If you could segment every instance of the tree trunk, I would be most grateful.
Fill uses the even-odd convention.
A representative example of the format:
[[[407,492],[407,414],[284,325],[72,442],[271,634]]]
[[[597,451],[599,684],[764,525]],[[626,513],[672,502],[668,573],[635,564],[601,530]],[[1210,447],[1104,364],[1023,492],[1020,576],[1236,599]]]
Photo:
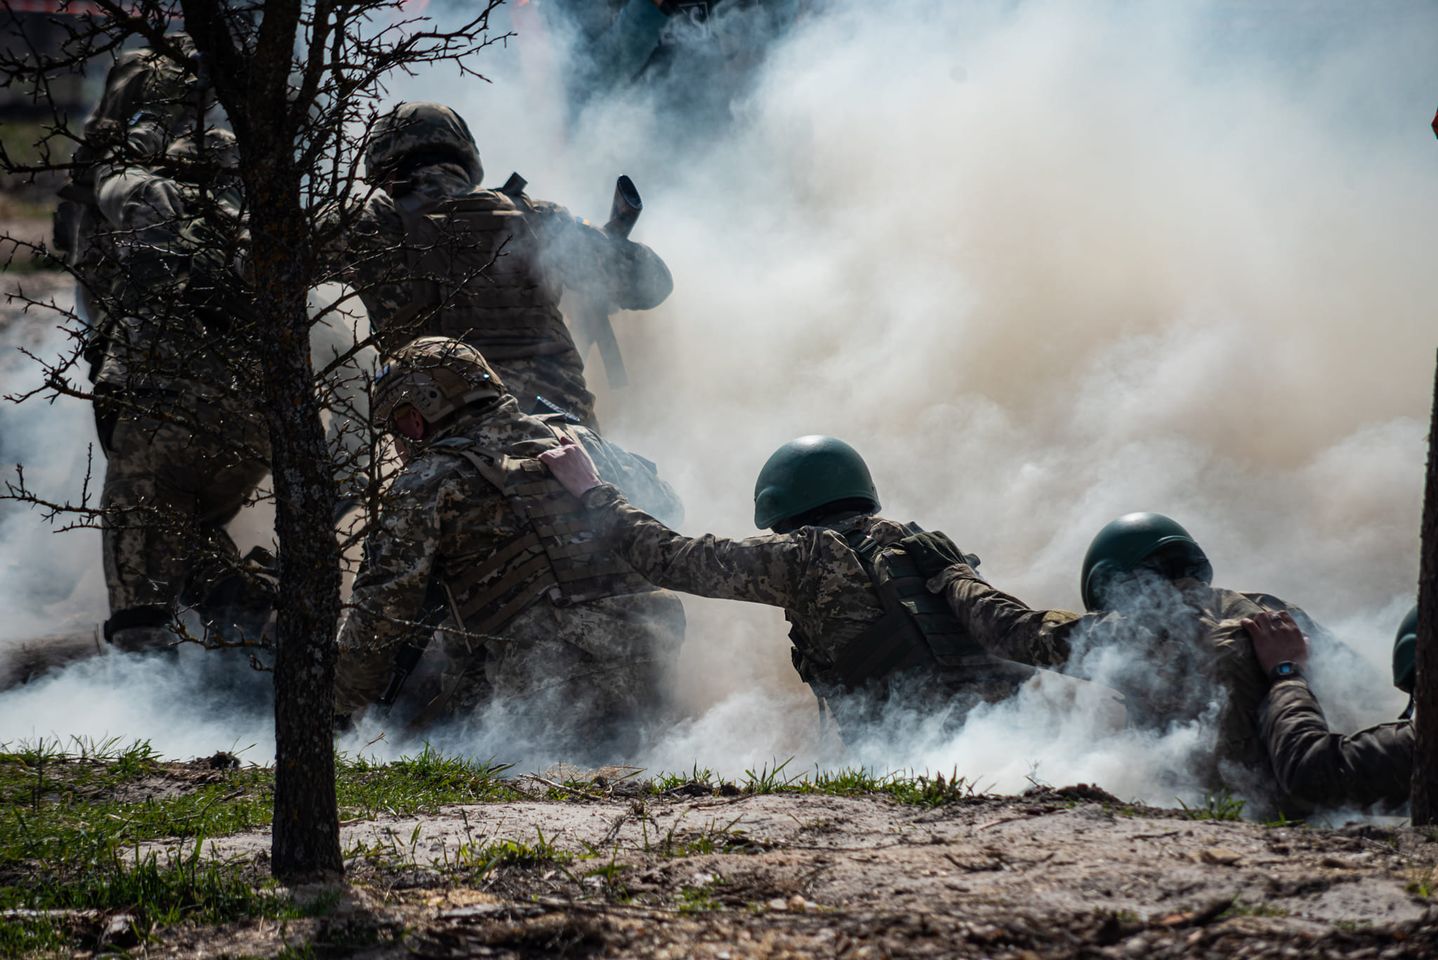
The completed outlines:
[[[1412,795],[1412,820],[1415,825],[1438,824],[1438,373],[1435,373],[1434,402],[1430,428],[1425,493],[1421,524],[1421,553],[1419,587],[1414,720],[1416,735]]]

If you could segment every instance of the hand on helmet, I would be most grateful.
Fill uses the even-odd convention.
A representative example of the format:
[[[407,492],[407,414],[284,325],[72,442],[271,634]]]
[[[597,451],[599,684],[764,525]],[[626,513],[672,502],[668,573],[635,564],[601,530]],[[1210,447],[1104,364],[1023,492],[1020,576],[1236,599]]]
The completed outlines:
[[[968,559],[946,534],[935,531],[912,535],[899,541],[898,546],[913,559],[921,573],[926,577],[935,575],[952,564],[969,563]]]
[[[1288,611],[1272,612],[1265,611],[1252,618],[1245,618],[1242,623],[1252,640],[1254,651],[1260,666],[1266,675],[1271,675],[1274,668],[1280,663],[1291,662],[1301,668],[1306,664],[1309,653],[1309,641]]]
[[[586,450],[570,438],[562,437],[558,447],[540,453],[538,458],[544,463],[559,482],[574,496],[579,497],[601,483],[596,467]]]

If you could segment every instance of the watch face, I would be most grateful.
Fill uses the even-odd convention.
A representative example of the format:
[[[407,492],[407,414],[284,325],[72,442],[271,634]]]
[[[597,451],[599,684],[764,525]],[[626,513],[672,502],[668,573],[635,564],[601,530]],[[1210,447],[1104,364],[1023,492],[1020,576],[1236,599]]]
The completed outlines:
[[[1296,671],[1293,662],[1284,662],[1277,665],[1273,671],[1274,676],[1281,678],[1291,677]]]

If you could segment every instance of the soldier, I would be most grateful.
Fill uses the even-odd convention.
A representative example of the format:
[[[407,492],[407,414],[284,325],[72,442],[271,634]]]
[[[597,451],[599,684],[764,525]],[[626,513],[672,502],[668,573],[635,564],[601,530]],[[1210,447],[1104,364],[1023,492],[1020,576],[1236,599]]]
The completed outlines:
[[[523,414],[501,378],[473,346],[451,338],[422,337],[395,353],[375,384],[374,418],[394,435],[404,464],[388,491],[369,539],[338,640],[337,711],[342,716],[361,710],[383,692],[401,646],[445,621],[441,634],[449,661],[441,695],[420,721],[474,713],[491,704],[504,718],[558,740],[583,738],[594,749],[633,750],[643,722],[660,712],[664,676],[682,644],[684,613],[677,597],[656,589],[589,534],[572,499],[534,457],[566,440],[582,442],[605,466],[605,475],[657,510],[672,510],[678,502],[650,465],[558,415],[539,418]]]
[[[1212,789],[1228,789],[1264,800],[1272,793],[1272,773],[1254,719],[1267,685],[1241,621],[1266,610],[1285,610],[1311,624],[1302,612],[1270,595],[1230,591],[1212,586],[1213,569],[1205,553],[1182,526],[1160,513],[1132,513],[1112,521],[1096,535],[1084,558],[1080,589],[1088,614],[1035,609],[989,585],[946,539],[924,533],[904,541],[928,579],[928,589],[944,596],[957,621],[995,655],[1100,681],[1122,694],[1132,726],[1162,731],[1216,714],[1216,748],[1199,778]]]
[[[365,156],[368,179],[379,190],[360,210],[350,243],[350,273],[384,349],[392,351],[419,335],[440,335],[462,339],[476,347],[502,376],[524,411],[558,408],[593,426],[593,396],[586,387],[583,362],[557,304],[565,287],[619,309],[650,309],[664,301],[673,285],[665,263],[647,247],[581,222],[556,204],[533,200],[513,187],[493,191],[479,186],[483,173],[478,150],[466,124],[452,109],[432,102],[401,103],[375,125]]]
[[[755,524],[774,533],[737,541],[707,535],[687,538],[631,504],[613,485],[604,482],[583,448],[568,444],[539,455],[568,490],[580,499],[596,532],[632,567],[658,586],[699,595],[783,607],[791,625],[792,660],[802,679],[833,712],[841,730],[854,731],[885,705],[908,705],[928,712],[952,706],[958,714],[979,701],[1007,697],[1032,671],[991,657],[965,634],[915,575],[910,559],[892,547],[916,528],[878,516],[879,500],[867,466],[851,445],[830,436],[803,436],[780,447],[761,469],[755,489]]]
[[[107,460],[101,504],[103,555],[111,612],[103,633],[119,650],[134,651],[169,646],[176,640],[169,627],[182,605],[199,605],[204,623],[230,640],[256,637],[269,613],[266,590],[237,573],[238,553],[224,529],[267,472],[267,433],[251,405],[248,372],[238,340],[251,333],[238,257],[246,242],[233,136],[219,129],[170,141],[163,119],[151,117],[133,126],[122,154],[96,170],[96,199],[108,231],[98,240],[115,253],[103,307],[111,319],[94,391],[97,425]]]
[[[59,192],[61,199],[54,218],[54,245],[77,277],[76,303],[91,332],[85,351],[93,381],[103,354],[108,321],[103,308],[119,265],[118,253],[108,241],[110,231],[97,204],[95,175],[99,166],[123,147],[132,125],[141,120],[156,122],[168,130],[194,130],[207,108],[207,88],[199,74],[193,41],[184,33],[172,33],[165,38],[182,60],[147,46],[120,54],[108,74],[100,103],[85,124],[83,139],[74,156],[75,173]]]
[[[1309,650],[1308,639],[1289,612],[1262,612],[1242,622],[1252,637],[1255,654],[1266,676],[1272,681],[1260,711],[1260,727],[1276,776],[1285,792],[1318,807],[1381,805],[1394,808],[1407,802],[1410,796],[1415,733],[1411,717],[1412,699],[1398,721],[1376,725],[1347,736],[1331,731],[1305,674]],[[1393,652],[1394,686],[1412,695],[1418,611],[1415,605],[1398,629]]]

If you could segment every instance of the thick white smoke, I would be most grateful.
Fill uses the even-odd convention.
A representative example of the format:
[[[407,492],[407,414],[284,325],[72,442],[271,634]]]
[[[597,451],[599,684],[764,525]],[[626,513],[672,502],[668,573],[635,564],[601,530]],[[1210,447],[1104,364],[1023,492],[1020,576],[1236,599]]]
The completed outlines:
[[[544,0],[514,10],[519,34],[484,64],[494,82],[458,88],[444,68],[397,85],[396,98],[445,100],[462,111],[478,139],[491,184],[518,169],[534,194],[603,221],[614,176],[628,172],[643,190],[647,209],[634,234],[668,259],[677,290],[658,311],[616,317],[633,386],[601,396],[601,421],[615,439],[656,460],[687,501],[686,531],[750,535],[752,478],[771,449],[792,436],[822,431],[847,438],[869,458],[890,516],[950,532],[996,584],[1038,606],[1077,607],[1078,568],[1088,540],[1107,519],[1135,509],[1161,510],[1185,524],[1210,553],[1218,584],[1284,596],[1330,626],[1376,668],[1358,684],[1325,677],[1324,700],[1353,723],[1390,717],[1402,701],[1383,679],[1393,629],[1414,596],[1419,501],[1434,346],[1430,261],[1438,243],[1438,153],[1428,129],[1438,77],[1428,40],[1438,29],[1438,10],[1422,3],[1353,11],[1346,5],[1104,5],[842,1],[817,6],[781,38],[745,36],[752,13],[717,17],[730,48],[769,50],[722,125],[693,129],[645,85],[596,95],[576,119],[563,102],[565,72],[587,56],[583,40],[534,14]],[[1052,680],[972,719],[956,739],[917,731],[860,745],[848,756],[886,768],[953,770],[1004,790],[1026,787],[1029,774],[1051,782],[1091,779],[1122,795],[1170,800],[1155,773],[1180,762],[1197,735],[1182,730],[1162,743],[1098,735],[1114,725],[1104,692]],[[813,707],[792,672],[780,612],[686,599],[691,625],[678,688],[697,715],[642,759],[656,767],[740,769],[796,754],[796,767],[815,760]],[[32,733],[7,698],[0,698],[0,739]],[[504,743],[458,741],[476,754],[505,756]],[[107,725],[105,716],[75,716],[76,730]],[[162,734],[137,717],[127,734]]]

